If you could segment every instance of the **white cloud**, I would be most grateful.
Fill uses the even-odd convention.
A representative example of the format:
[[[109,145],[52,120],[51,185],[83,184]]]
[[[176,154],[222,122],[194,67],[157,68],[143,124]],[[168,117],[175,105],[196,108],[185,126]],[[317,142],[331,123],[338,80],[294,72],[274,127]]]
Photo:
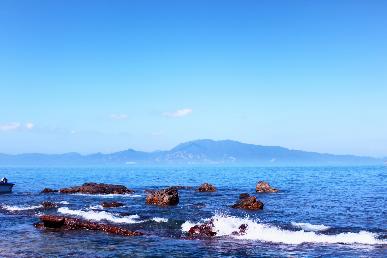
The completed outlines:
[[[19,129],[21,126],[21,124],[17,122],[10,122],[12,123],[8,123],[0,124],[0,131],[11,131]]]
[[[189,108],[183,108],[185,109],[180,109],[173,112],[167,112],[163,113],[164,116],[171,117],[175,118],[184,117],[191,114],[193,110]]]
[[[124,120],[128,119],[128,115],[126,114],[111,114],[110,117],[111,119],[116,120]]]
[[[34,128],[35,125],[33,123],[29,122],[27,123],[26,123],[25,127],[30,130]]]

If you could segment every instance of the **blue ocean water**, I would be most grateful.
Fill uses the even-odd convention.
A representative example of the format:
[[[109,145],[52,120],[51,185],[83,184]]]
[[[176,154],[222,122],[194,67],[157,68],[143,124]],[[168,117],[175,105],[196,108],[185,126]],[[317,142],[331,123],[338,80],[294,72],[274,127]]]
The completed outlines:
[[[344,256],[387,257],[387,167],[301,167],[283,168],[228,167],[162,168],[107,167],[103,168],[0,168],[0,177],[6,176],[16,184],[13,193],[0,195],[0,257],[54,257],[59,256],[118,257],[222,257],[267,256],[271,257],[310,256]],[[117,223],[130,229],[142,231],[146,235],[139,237],[125,237],[90,231],[59,232],[36,229],[33,224],[38,221],[38,215],[46,213],[61,214],[110,223]],[[132,195],[122,196],[39,194],[44,187],[57,189],[82,184],[86,182],[95,182],[121,184],[137,191]],[[178,185],[196,187],[205,182],[213,183],[219,190],[214,193],[200,193],[190,189],[179,190],[180,202],[176,207],[160,207],[145,205],[145,190]],[[217,237],[204,240],[189,240],[185,238],[186,231],[191,225],[213,218]],[[238,199],[240,192],[257,196],[265,205],[262,211],[244,211],[230,208]],[[267,181],[273,186],[281,190],[278,194],[255,194],[255,184],[261,180]],[[115,209],[104,210],[98,205],[105,200],[122,201],[126,206]],[[60,208],[48,211],[41,210],[39,206],[42,201],[52,201],[60,203]],[[235,236],[231,234],[241,224],[248,224],[245,236]]]

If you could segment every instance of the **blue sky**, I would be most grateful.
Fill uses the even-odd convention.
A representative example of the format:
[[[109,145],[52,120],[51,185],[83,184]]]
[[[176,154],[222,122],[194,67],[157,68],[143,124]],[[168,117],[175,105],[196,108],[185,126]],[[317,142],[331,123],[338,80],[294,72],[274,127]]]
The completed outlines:
[[[387,156],[387,28],[387,1],[145,1],[4,1],[0,5],[0,153],[40,152],[55,153],[75,151],[83,153],[108,152],[130,148],[142,150],[168,149],[181,142],[200,138],[229,139],[264,145],[277,145],[298,149],[335,153]]]

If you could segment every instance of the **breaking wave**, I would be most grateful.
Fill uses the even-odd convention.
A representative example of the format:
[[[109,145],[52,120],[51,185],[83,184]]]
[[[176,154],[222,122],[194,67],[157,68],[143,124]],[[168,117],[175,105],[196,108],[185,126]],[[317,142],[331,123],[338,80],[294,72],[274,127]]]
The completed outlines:
[[[330,227],[329,226],[321,225],[316,225],[308,223],[301,223],[291,222],[291,225],[294,227],[302,229],[306,231],[313,231],[315,232],[320,231],[324,231],[330,229]]]
[[[160,223],[164,222],[164,223],[168,222],[168,219],[166,218],[155,217],[150,220],[152,220],[158,223]]]
[[[22,211],[33,210],[43,208],[43,206],[41,205],[29,206],[25,205],[21,206],[2,205],[1,208],[8,211],[13,212],[18,211]]]
[[[214,225],[213,229],[217,234],[217,236],[229,236],[237,239],[252,240],[267,242],[289,244],[295,245],[305,243],[317,243],[340,244],[354,244],[375,245],[379,244],[383,245],[387,244],[387,242],[379,239],[377,239],[377,234],[371,232],[363,231],[356,233],[350,232],[331,235],[324,234],[313,232],[307,232],[303,230],[295,231],[285,230],[272,225],[261,223],[259,221],[246,218],[240,218],[232,216],[221,215],[217,214],[211,218],[203,221],[212,220]],[[188,221],[182,224],[182,231],[187,232],[189,228],[197,224]],[[247,227],[244,235],[234,235],[233,232],[239,232],[239,226],[246,223]]]
[[[77,210],[72,210],[66,207],[58,208],[58,212],[62,214],[73,215],[81,217],[88,220],[96,221],[100,221],[104,220],[116,223],[124,223],[128,224],[139,223],[144,222],[140,220],[137,219],[141,218],[137,215],[133,215],[122,217],[117,216],[112,213],[111,213],[104,211],[97,211],[91,210],[87,211]]]

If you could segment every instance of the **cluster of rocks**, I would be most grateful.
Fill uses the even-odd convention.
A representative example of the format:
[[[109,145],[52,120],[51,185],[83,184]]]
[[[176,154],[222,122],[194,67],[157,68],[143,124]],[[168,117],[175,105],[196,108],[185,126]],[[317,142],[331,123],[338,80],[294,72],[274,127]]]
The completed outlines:
[[[127,236],[138,236],[143,234],[141,232],[131,231],[124,228],[111,225],[98,223],[69,217],[50,215],[44,215],[40,217],[41,222],[34,225],[39,228],[49,228],[69,230],[81,229],[103,231],[109,233]],[[76,193],[89,194],[131,194],[135,192],[122,185],[103,184],[93,183],[86,183],[80,186],[77,186],[56,190],[48,188],[43,189],[42,193],[48,194],[58,192],[64,194],[72,194]],[[192,187],[178,186],[171,187],[159,190],[146,190],[147,194],[146,199],[146,204],[162,206],[173,206],[179,204],[179,189],[190,189]],[[264,204],[254,196],[251,196],[247,193],[241,193],[238,202],[231,206],[232,208],[250,210],[263,210]],[[216,235],[214,229],[213,221],[191,227],[187,234],[191,238],[212,237]],[[259,181],[256,186],[256,193],[274,193],[279,191],[271,186],[266,182]],[[204,183],[198,187],[197,192],[217,192],[216,187],[208,183]],[[122,202],[113,201],[111,202],[102,202],[101,205],[104,208],[111,208],[124,206]],[[43,202],[42,205],[45,209],[55,208],[59,206],[51,202]],[[233,232],[233,234],[244,234],[248,226],[244,224],[239,227],[239,232]]]
[[[52,215],[43,215],[39,217],[41,222],[35,224],[35,227],[40,228],[52,229],[69,230],[85,230],[102,231],[107,233],[125,236],[140,236],[144,234],[137,231],[131,231],[125,228],[102,223],[92,222],[76,218]]]

